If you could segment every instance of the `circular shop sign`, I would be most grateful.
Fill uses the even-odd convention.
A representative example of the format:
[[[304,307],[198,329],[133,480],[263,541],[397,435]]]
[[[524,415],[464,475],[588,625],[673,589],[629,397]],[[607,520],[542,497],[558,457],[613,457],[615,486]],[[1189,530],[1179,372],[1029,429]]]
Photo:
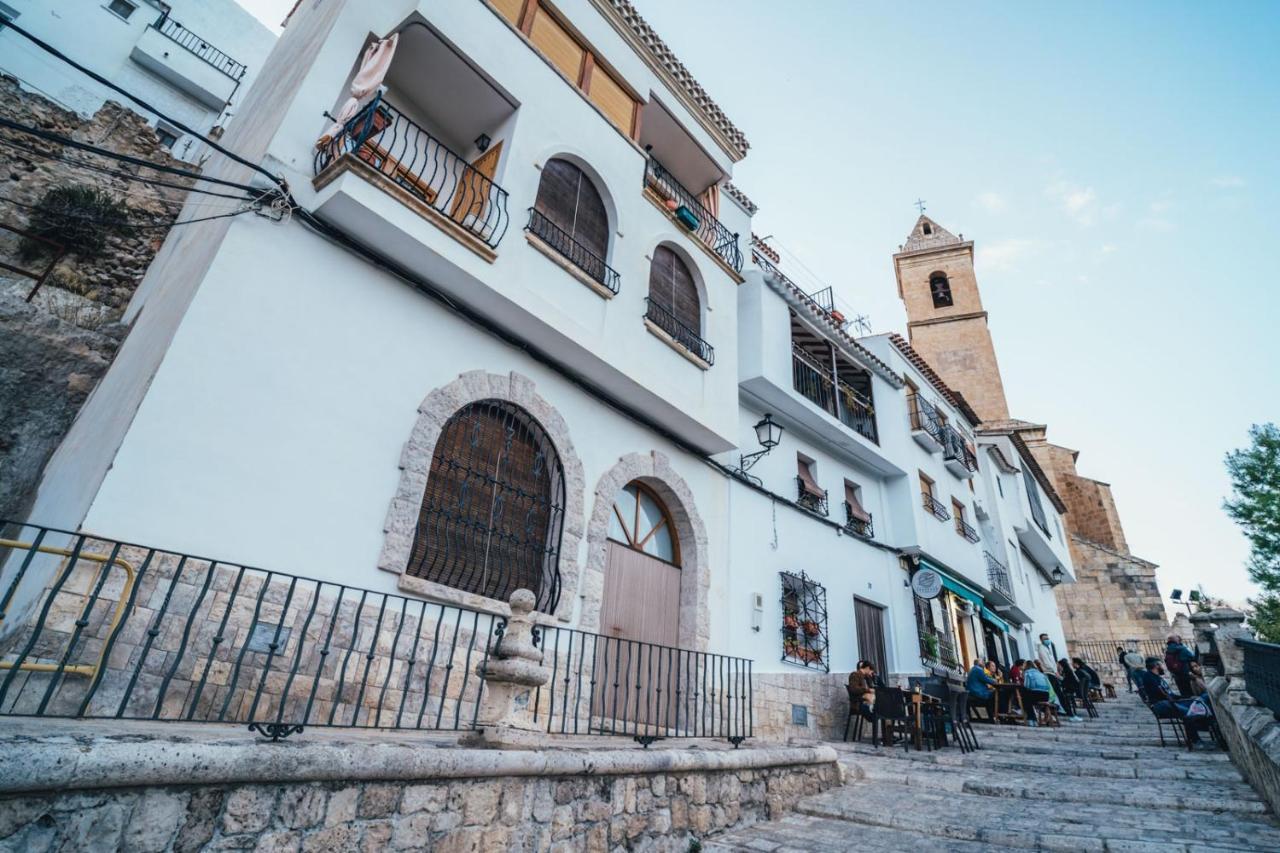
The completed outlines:
[[[911,580],[911,587],[915,596],[926,599],[932,599],[938,596],[942,589],[942,577],[937,571],[926,568],[921,568],[916,571]]]

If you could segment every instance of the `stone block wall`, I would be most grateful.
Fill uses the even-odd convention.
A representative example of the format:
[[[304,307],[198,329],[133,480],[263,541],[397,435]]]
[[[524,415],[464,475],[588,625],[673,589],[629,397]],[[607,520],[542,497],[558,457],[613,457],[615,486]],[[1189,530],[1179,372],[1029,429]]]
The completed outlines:
[[[783,816],[800,798],[839,784],[839,770],[833,754],[826,760],[779,764],[738,761],[738,765],[672,772],[659,768],[666,760],[655,751],[643,754],[654,770],[609,773],[609,753],[598,754],[597,769],[573,774],[526,775],[540,760],[540,753],[529,753],[526,774],[503,777],[403,779],[341,781],[341,768],[335,765],[333,781],[147,786],[15,795],[0,800],[0,849],[18,851],[71,849],[126,850],[135,853],[241,849],[264,851],[405,850],[464,851],[604,851],[622,848],[687,852],[691,842],[725,830]],[[452,751],[463,759],[485,753]]]
[[[1218,677],[1209,682],[1209,694],[1220,729],[1227,743],[1233,762],[1249,782],[1267,801],[1273,812],[1280,813],[1280,724],[1270,710],[1258,704],[1246,693],[1240,680]]]
[[[825,673],[815,672],[756,673],[754,677],[754,737],[760,740],[784,743],[792,739],[809,740],[842,740],[848,711],[847,687],[848,673]],[[801,726],[793,722],[793,706],[804,706],[807,723]]]

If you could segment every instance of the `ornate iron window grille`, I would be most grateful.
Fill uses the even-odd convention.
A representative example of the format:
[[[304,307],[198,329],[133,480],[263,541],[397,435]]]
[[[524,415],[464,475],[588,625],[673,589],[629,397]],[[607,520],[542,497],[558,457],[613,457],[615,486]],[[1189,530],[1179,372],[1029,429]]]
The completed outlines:
[[[930,494],[922,492],[922,501],[924,508],[940,521],[945,521],[950,519],[951,515],[945,506]]]
[[[952,427],[946,426],[942,431],[944,450],[943,454],[944,460],[956,460],[961,462],[968,470],[976,472],[977,468],[977,462],[976,457],[961,434]]]
[[[525,230],[538,238],[544,243],[593,280],[601,284],[614,294],[618,294],[620,287],[620,275],[601,258],[534,208],[529,208],[530,220]]]
[[[992,588],[998,591],[1010,600],[1014,600],[1014,595],[1012,583],[1007,567],[989,552],[983,552],[986,561],[988,581]]]
[[[560,597],[559,555],[565,500],[565,485],[559,457],[542,428],[526,411],[507,401],[489,399],[466,405],[449,419],[437,440],[415,533],[407,574],[504,601],[519,587],[535,592],[538,610],[553,613]]]
[[[908,401],[910,416],[910,423],[912,431],[923,431],[927,433],[938,443],[943,444],[942,429],[937,409],[934,405],[916,394],[911,394]]]
[[[854,515],[851,504],[845,500],[844,505],[846,521],[844,527],[845,531],[851,534],[865,538],[870,538],[874,537],[873,517],[871,513],[867,513],[867,518],[864,520]]]
[[[820,496],[807,489],[805,481],[798,475],[795,479],[797,486],[797,495],[796,504],[810,511],[823,516],[829,516],[828,494],[827,490],[823,490]]]
[[[739,235],[731,232],[686,188],[681,184],[652,156],[646,162],[644,186],[663,199],[674,201],[677,205],[688,210],[696,222],[689,229],[716,255],[736,272],[741,272],[743,259],[738,243]]]
[[[646,312],[645,317],[678,344],[709,365],[714,365],[714,348],[689,327],[680,322],[672,312],[651,297],[646,297]]]
[[[783,625],[781,629],[782,643],[782,660],[829,672],[826,592],[824,587],[812,580],[803,572],[798,573],[781,572]]]
[[[171,18],[166,11],[152,26],[156,30],[206,63],[236,81],[242,80],[248,66],[235,60],[203,39],[198,35]]]
[[[317,148],[313,165],[316,176],[347,154],[365,163],[409,194],[495,249],[505,234],[509,224],[506,191],[389,103],[379,91],[372,101],[351,118],[335,138]]]

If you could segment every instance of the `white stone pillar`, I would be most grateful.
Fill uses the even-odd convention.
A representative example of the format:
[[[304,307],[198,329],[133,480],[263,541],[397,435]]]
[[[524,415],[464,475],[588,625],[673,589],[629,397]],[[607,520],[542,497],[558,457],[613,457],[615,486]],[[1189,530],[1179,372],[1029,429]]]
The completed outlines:
[[[495,641],[486,661],[477,666],[477,675],[483,679],[483,690],[477,720],[477,730],[464,736],[463,743],[468,746],[511,749],[530,749],[545,746],[548,739],[544,731],[529,726],[529,715],[524,712],[531,705],[536,690],[550,681],[551,671],[542,664],[542,652],[534,645],[532,634],[534,623],[531,615],[537,600],[530,590],[518,589],[509,598],[511,615],[506,624],[502,637]]]

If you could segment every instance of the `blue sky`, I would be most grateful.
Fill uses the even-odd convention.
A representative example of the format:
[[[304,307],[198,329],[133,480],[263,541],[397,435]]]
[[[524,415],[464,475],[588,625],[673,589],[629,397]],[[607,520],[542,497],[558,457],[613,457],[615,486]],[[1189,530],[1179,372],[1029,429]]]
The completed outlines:
[[[1244,572],[1245,542],[1219,508],[1228,488],[1221,457],[1246,441],[1250,423],[1280,419],[1280,292],[1273,207],[1280,185],[1280,3],[989,4],[633,0],[639,9],[752,143],[733,180],[761,207],[754,223],[870,319],[875,331],[905,330],[905,317],[897,298],[891,256],[915,222],[917,196],[941,225],[976,241],[978,275],[1014,417],[1049,423],[1051,440],[1080,450],[1080,471],[1113,484],[1132,551],[1159,564],[1162,590],[1203,584],[1213,594],[1240,601],[1253,591]],[[289,0],[245,0],[274,28]]]

